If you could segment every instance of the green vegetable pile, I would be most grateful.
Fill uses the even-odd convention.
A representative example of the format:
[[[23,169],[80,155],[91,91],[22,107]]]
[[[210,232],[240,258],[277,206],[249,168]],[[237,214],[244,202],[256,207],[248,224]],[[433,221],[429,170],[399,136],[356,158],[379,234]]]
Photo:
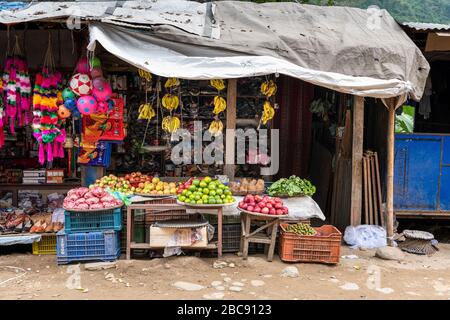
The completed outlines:
[[[310,196],[314,195],[316,191],[316,186],[312,185],[310,181],[305,179],[302,179],[294,175],[287,179],[283,178],[275,182],[269,187],[267,191],[270,196],[287,196],[291,197],[298,196]]]
[[[310,226],[311,225],[300,223],[296,224],[289,225],[286,229],[286,233],[287,232],[298,234],[301,235],[312,236],[316,235],[317,231]]]

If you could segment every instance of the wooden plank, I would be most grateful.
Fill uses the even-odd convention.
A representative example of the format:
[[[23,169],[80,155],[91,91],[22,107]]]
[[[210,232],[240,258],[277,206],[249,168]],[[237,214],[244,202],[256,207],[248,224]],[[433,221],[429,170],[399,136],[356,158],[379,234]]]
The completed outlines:
[[[378,156],[377,152],[374,153],[375,161],[376,180],[377,186],[378,202],[380,218],[381,226],[385,226],[384,212],[383,210],[382,199],[381,182],[380,173]]]
[[[379,226],[379,215],[378,202],[377,189],[375,173],[375,158],[373,153],[372,153],[370,159],[371,169],[371,173],[372,191],[373,197],[374,217],[374,223]]]
[[[353,115],[352,138],[352,173],[351,186],[352,184],[351,193],[351,224],[354,226],[361,224],[362,194],[362,167],[363,147],[364,125],[364,98],[356,96],[354,98]]]
[[[227,83],[227,98],[226,121],[225,146],[225,159],[224,174],[228,176],[230,180],[234,180],[235,174],[235,140],[236,118],[236,111],[237,89],[237,79],[229,79]]]
[[[366,157],[363,157],[363,169],[364,195],[364,222],[365,224],[369,224],[369,213],[368,202],[369,204],[368,195],[368,190],[367,171],[367,161]]]
[[[386,195],[386,222],[387,234],[388,238],[392,238],[394,231],[393,225],[394,223],[393,219],[394,215],[393,205],[394,187],[394,156],[395,122],[395,108],[392,107],[388,109],[388,118],[387,141],[387,164]]]
[[[370,154],[365,157],[367,171],[366,172],[367,183],[368,191],[368,197],[369,203],[368,201],[369,215],[369,224],[372,225],[374,224],[374,220],[373,203],[373,194],[372,190],[371,173],[371,168],[370,161],[371,163]]]

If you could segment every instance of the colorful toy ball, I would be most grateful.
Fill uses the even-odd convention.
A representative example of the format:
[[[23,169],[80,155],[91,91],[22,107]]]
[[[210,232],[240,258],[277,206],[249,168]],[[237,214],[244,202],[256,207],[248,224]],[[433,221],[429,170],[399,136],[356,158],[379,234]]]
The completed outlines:
[[[99,58],[98,57],[94,57],[91,61],[91,64],[92,68],[100,68],[101,66],[101,62]]]
[[[97,100],[98,101],[106,101],[110,98],[112,94],[112,90],[110,84],[105,81],[101,86],[95,87],[94,87],[92,91],[93,95]]]
[[[104,101],[99,101],[101,102],[98,102],[96,113],[107,113],[108,109],[108,103]]]
[[[115,104],[114,100],[110,99],[112,100],[108,100],[108,110],[112,110],[114,108]]]
[[[70,117],[71,113],[70,110],[63,105],[61,105],[58,107],[58,111],[57,113],[59,118],[61,119],[65,119],[69,117]]]
[[[97,79],[95,78],[103,77],[103,73],[101,69],[101,68],[96,67],[92,69],[90,74],[91,74],[92,79]]]
[[[78,73],[87,74],[89,73],[89,66],[87,57],[81,57],[78,61],[77,63],[76,70]]]
[[[76,95],[81,96],[90,95],[92,92],[92,82],[90,76],[87,74],[77,73],[71,78],[70,83],[70,87],[71,89]]]
[[[78,99],[77,103],[77,107],[80,113],[84,115],[88,115],[96,112],[97,108],[97,103],[96,99],[92,96],[88,95],[89,96],[83,96]]]
[[[68,100],[69,99],[73,99],[75,98],[75,94],[73,92],[70,88],[65,88],[62,93],[62,97],[64,101]]]
[[[69,98],[64,101],[64,106],[71,111],[73,111],[77,106],[77,102],[75,98]]]

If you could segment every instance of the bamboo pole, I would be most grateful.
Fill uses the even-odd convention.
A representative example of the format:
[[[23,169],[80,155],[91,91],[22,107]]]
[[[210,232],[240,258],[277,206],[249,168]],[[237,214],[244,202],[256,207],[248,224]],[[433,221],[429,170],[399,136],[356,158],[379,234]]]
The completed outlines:
[[[350,219],[351,225],[356,226],[361,224],[362,199],[363,173],[362,162],[363,164],[363,148],[364,126],[364,97],[355,96],[354,99],[352,132],[352,178],[351,183],[352,187],[351,198],[351,214]]]
[[[386,221],[387,235],[390,244],[394,233],[393,222],[393,216],[394,212],[393,207],[394,183],[394,157],[395,123],[395,107],[388,107],[388,119],[387,142],[387,179],[386,184],[387,188],[386,201]]]

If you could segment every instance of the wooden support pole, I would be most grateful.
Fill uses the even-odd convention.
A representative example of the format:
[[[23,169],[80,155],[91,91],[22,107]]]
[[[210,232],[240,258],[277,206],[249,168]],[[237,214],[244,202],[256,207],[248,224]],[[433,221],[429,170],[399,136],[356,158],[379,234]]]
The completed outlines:
[[[394,212],[393,207],[394,185],[394,157],[395,123],[395,107],[391,107],[387,109],[389,114],[388,117],[387,142],[387,170],[386,193],[386,222],[387,234],[388,238],[392,237],[394,233],[393,226],[393,216]]]
[[[226,121],[225,151],[225,161],[224,174],[228,176],[230,180],[233,180],[235,176],[235,167],[234,163],[235,159],[235,140],[236,118],[236,111],[237,89],[237,79],[229,79],[227,83],[227,98]]]
[[[361,224],[362,198],[362,170],[363,148],[364,124],[364,97],[355,96],[354,99],[353,114],[352,137],[352,160],[351,201],[350,223],[354,226]]]

